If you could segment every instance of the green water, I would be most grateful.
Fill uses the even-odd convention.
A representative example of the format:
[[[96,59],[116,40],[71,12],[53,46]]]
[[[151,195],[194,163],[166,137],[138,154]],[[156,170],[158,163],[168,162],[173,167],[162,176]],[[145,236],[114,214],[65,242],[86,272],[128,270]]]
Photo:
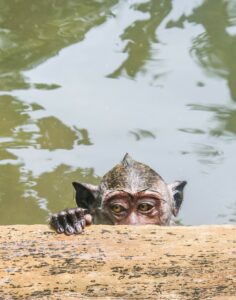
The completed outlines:
[[[74,193],[71,184],[73,180],[95,183],[99,182],[99,178],[128,152],[136,159],[147,163],[159,172],[166,181],[170,182],[176,179],[188,180],[183,207],[179,217],[184,224],[236,223],[235,173],[236,161],[236,2],[232,0],[171,0],[131,1],[27,0],[0,0],[0,224],[45,223],[49,213],[68,207],[74,207]]]

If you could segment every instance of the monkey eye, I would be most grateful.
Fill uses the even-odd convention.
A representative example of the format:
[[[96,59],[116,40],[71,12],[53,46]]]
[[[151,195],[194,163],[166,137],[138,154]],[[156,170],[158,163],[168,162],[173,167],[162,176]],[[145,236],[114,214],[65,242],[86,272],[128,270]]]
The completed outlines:
[[[150,211],[153,207],[154,206],[148,203],[142,203],[138,205],[138,210],[142,212],[146,212]]]
[[[125,211],[125,209],[122,205],[116,204],[115,204],[111,206],[111,210],[115,213],[120,213],[124,211]]]

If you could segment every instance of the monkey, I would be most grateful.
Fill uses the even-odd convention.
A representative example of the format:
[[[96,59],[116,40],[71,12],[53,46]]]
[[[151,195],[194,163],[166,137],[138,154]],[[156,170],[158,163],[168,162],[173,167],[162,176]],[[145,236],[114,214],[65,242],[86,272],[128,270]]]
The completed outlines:
[[[63,210],[58,213],[52,215],[50,219],[50,226],[58,233],[63,233],[67,235],[78,234],[82,233],[86,226],[93,224],[132,225],[139,225],[152,224],[166,226],[171,225],[173,217],[178,215],[183,199],[183,191],[187,181],[175,181],[171,184],[167,184],[158,173],[146,165],[135,160],[127,153],[120,163],[114,167],[102,177],[100,184],[96,186],[88,183],[72,182],[76,192],[75,198],[76,198],[77,207]]]

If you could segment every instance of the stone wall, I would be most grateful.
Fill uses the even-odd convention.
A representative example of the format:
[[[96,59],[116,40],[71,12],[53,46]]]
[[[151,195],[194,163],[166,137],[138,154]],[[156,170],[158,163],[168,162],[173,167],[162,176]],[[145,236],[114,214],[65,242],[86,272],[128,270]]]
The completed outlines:
[[[100,299],[162,299],[192,299],[217,299],[221,300],[236,299],[236,226],[163,227],[153,226],[92,226],[87,228],[84,234],[70,237],[55,234],[46,225],[34,225],[28,226],[19,225],[15,226],[0,226],[0,299]]]

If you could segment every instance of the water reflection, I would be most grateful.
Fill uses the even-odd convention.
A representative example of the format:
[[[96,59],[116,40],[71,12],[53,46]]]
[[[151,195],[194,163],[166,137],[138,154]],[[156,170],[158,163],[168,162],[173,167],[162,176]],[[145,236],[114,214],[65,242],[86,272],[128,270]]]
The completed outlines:
[[[231,99],[234,103],[236,100],[236,63],[236,32],[232,33],[231,29],[236,27],[236,8],[235,1],[231,0],[205,0],[198,6],[194,8],[190,14],[183,13],[178,19],[169,21],[165,28],[171,28],[175,27],[184,29],[188,22],[195,25],[200,25],[203,29],[200,34],[196,35],[193,39],[190,51],[191,55],[200,67],[205,71],[207,75],[219,77],[226,81]],[[224,154],[217,142],[209,142],[209,136],[234,141],[236,132],[236,112],[235,105],[222,99],[220,104],[187,104],[192,110],[202,112],[209,112],[211,114],[209,126],[203,130],[198,128],[187,128],[179,130],[192,134],[204,134],[206,137],[206,142],[201,144],[194,144],[194,148],[193,152],[197,153],[199,162],[205,165],[212,165],[222,163],[224,158]],[[197,86],[202,88],[206,86],[202,81],[198,81]],[[203,95],[207,98],[209,95]]]
[[[18,158],[14,155],[15,154],[10,153],[5,149],[0,149],[0,163],[2,159],[3,160],[14,160]]]
[[[217,146],[210,145],[204,144],[196,144],[194,145],[195,153],[197,153],[199,158],[198,157],[199,162],[203,164],[204,165],[209,165],[207,166],[218,164],[222,162],[223,160],[223,152],[219,150]]]
[[[70,128],[54,117],[35,117],[35,112],[39,112],[44,113],[44,108],[35,103],[29,104],[22,101],[15,97],[3,94],[0,98],[0,183],[0,211],[1,213],[0,224],[12,224],[14,218],[14,223],[45,223],[49,212],[55,208],[74,205],[71,182],[76,179],[83,181],[96,182],[97,179],[95,175],[93,169],[80,169],[74,170],[70,167],[65,165],[60,166],[51,172],[42,174],[35,176],[30,171],[25,169],[24,165],[17,156],[10,152],[14,149],[34,147],[36,149],[46,149],[51,151],[59,149],[64,149],[68,150],[73,149],[75,144],[84,145],[91,145],[89,135],[86,129]]]
[[[194,23],[203,26],[204,31],[193,40],[193,45],[191,51],[196,60],[205,71],[209,74],[220,76],[226,80],[233,100],[236,101],[236,63],[235,65],[236,57],[236,35],[230,34],[229,29],[232,26],[236,26],[236,6],[234,0],[230,0],[226,1],[222,0],[206,0],[199,6],[193,10],[192,14],[186,16],[184,14],[175,22],[171,22],[166,26],[169,28],[173,26],[184,27],[184,22]]]
[[[217,127],[212,128],[208,128],[208,132],[210,135],[230,138],[234,140],[236,132],[236,109],[230,108],[225,107],[227,106],[217,105],[205,105],[189,104],[189,106],[192,110],[201,111],[206,111],[214,113],[214,118],[217,122]]]
[[[198,155],[198,161],[204,165],[210,166],[211,165],[222,163],[225,157],[223,149],[220,146],[217,140],[214,143],[212,140],[210,144],[209,137],[211,136],[218,139],[220,137],[225,140],[232,141],[232,143],[235,139],[236,129],[236,110],[225,107],[227,106],[217,105],[209,105],[189,104],[188,106],[194,111],[204,112],[205,111],[212,113],[211,123],[205,130],[201,130],[197,128],[188,128],[178,129],[181,131],[190,134],[205,135],[207,139],[204,144],[197,144],[195,143],[192,151]],[[189,154],[190,152],[186,151],[182,151],[182,154]]]
[[[96,185],[99,181],[99,177],[95,176],[93,168],[86,168],[84,169],[80,168],[76,168],[76,170],[69,166],[65,165],[60,165],[52,171],[43,174],[38,178],[35,179],[36,183],[35,190],[40,198],[41,199],[47,199],[47,208],[51,211],[56,211],[59,209],[63,209],[66,207],[71,207],[75,206],[74,197],[74,190],[71,183],[76,180],[82,182],[88,182]]]
[[[152,132],[149,130],[139,129],[135,129],[137,130],[130,131],[130,135],[134,137],[136,141],[138,141],[146,138],[150,138],[155,139],[156,137],[156,135]]]
[[[51,150],[60,149],[72,149],[73,145],[77,138],[76,132],[71,129],[60,121],[54,117],[47,117],[39,120],[38,120],[37,124],[41,133],[39,138],[37,139],[37,143],[39,144],[42,149],[47,149]]]
[[[0,149],[3,150],[7,148],[23,148],[31,146],[37,149],[46,149],[50,150],[61,149],[72,149],[75,144],[91,145],[88,133],[86,129],[71,128],[62,123],[60,120],[54,117],[43,117],[39,118],[31,117],[31,113],[37,111],[44,111],[43,107],[36,104],[27,104],[14,97],[8,95],[0,96],[0,138],[1,140]]]
[[[1,215],[0,224],[26,224],[43,223],[47,222],[49,212],[58,211],[56,210],[75,206],[73,190],[71,183],[74,179],[84,182],[91,182],[95,184],[98,182],[98,178],[94,174],[94,169],[79,169],[73,170],[70,166],[62,165],[49,173],[45,173],[35,178],[30,172],[25,170],[23,165],[19,164],[15,165],[6,164],[4,165],[0,165],[0,209]]]
[[[28,124],[30,119],[29,115],[26,113],[29,108],[28,104],[23,103],[12,97],[8,95],[3,95],[5,96],[0,96],[0,120],[1,124],[0,129],[0,136],[3,137],[10,137],[14,133],[14,129],[19,126],[24,124]]]
[[[12,149],[29,148],[52,150],[64,149],[68,150],[73,149],[74,145],[92,145],[88,132],[85,128],[69,127],[55,117],[49,116],[36,117],[32,114],[38,111],[44,116],[44,108],[35,103],[29,104],[15,97],[3,94],[0,99],[0,200],[1,224],[23,223],[45,223],[49,209],[67,206],[68,202],[73,201],[71,182],[77,178],[82,181],[95,182],[96,178],[93,173],[93,169],[79,169],[75,171],[68,166],[62,165],[51,172],[42,174],[36,177],[28,170],[24,166],[18,157],[11,152]],[[0,90],[26,89],[33,87],[37,89],[50,90],[59,88],[59,84],[43,83],[29,83],[23,72],[43,63],[51,57],[57,55],[61,49],[76,42],[83,40],[86,33],[91,29],[104,22],[110,16],[110,8],[118,1],[91,1],[87,2],[81,1],[46,1],[28,0],[20,1],[16,0],[10,1],[2,0],[0,6]]]
[[[22,179],[22,165],[18,164],[16,165],[8,164],[0,165],[0,224],[10,224],[14,223],[22,224],[26,223],[31,224],[39,222],[44,223],[48,213],[44,210],[40,209],[36,198],[29,195],[27,197],[26,192],[28,189],[26,181]]]
[[[148,17],[143,20],[138,20],[134,22],[128,27],[126,28],[121,36],[122,41],[126,42],[126,45],[123,51],[127,54],[127,58],[123,62],[117,69],[107,77],[116,78],[124,74],[130,77],[135,78],[138,72],[142,71],[145,72],[145,67],[146,63],[152,59],[153,55],[152,48],[154,44],[159,42],[156,32],[158,27],[164,19],[170,12],[172,8],[172,0],[162,0],[158,1],[154,0],[151,0],[144,3],[138,4],[132,6],[135,10],[144,13]]]
[[[220,219],[223,219],[225,223],[231,223],[236,224],[236,202],[235,202],[230,205],[228,205],[225,209],[225,213],[222,213],[218,215],[219,220]]]
[[[114,0],[96,1],[79,1],[73,0],[69,1],[45,0],[40,1],[34,0],[1,0],[0,5],[0,90],[26,89],[31,86],[22,72],[29,69],[34,68],[38,65],[41,64],[51,57],[57,55],[60,50],[67,46],[84,39],[86,33],[92,28],[104,22],[110,14],[110,8],[118,2]],[[37,85],[36,83],[35,88],[45,89],[56,88],[58,85]]]

